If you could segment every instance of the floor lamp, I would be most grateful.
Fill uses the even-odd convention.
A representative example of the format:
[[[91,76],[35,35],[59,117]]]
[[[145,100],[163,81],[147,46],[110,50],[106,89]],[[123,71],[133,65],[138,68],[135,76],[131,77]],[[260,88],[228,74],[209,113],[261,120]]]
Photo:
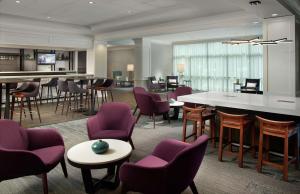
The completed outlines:
[[[177,64],[177,71],[179,74],[179,83],[182,84],[183,84],[183,79],[184,75],[183,74],[185,69],[185,65],[183,64]]]
[[[127,64],[128,78],[129,76],[128,81],[133,81],[134,77],[133,78],[134,68],[134,64]]]

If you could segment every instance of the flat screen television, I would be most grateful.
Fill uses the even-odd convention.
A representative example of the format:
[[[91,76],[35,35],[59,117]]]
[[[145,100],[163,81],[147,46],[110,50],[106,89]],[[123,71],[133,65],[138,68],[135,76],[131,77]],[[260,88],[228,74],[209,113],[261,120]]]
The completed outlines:
[[[48,54],[42,53],[38,53],[38,57],[37,60],[38,64],[44,65],[51,64],[55,64],[56,60],[56,55],[54,54]]]

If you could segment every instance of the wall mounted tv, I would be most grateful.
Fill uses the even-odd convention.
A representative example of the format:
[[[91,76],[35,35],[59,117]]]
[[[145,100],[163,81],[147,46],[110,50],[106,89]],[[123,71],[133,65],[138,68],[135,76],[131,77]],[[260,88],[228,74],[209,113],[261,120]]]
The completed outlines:
[[[55,64],[56,62],[56,56],[55,54],[45,53],[38,53],[37,62],[38,64],[43,65],[48,65]]]

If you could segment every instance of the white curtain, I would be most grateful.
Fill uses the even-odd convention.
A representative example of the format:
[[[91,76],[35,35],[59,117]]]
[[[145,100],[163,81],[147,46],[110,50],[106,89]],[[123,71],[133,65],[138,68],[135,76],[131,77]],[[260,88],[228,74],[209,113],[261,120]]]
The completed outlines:
[[[174,74],[177,74],[177,64],[185,64],[184,79],[187,80],[191,80],[193,89],[209,91],[233,91],[233,83],[235,83],[237,78],[244,83],[246,78],[253,78],[260,79],[260,90],[262,90],[263,76],[263,50],[262,46],[246,44],[234,45],[223,44],[222,42],[200,42],[202,43],[184,44],[175,44],[173,48],[173,68]]]

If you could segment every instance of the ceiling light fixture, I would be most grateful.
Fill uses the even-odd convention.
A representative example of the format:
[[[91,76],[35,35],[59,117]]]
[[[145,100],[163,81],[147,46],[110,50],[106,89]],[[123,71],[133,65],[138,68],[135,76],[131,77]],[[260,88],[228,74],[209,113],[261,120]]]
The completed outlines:
[[[272,16],[273,17],[275,17],[279,15],[277,13],[273,13]]]
[[[51,17],[49,16],[47,16],[47,19],[51,19]]]
[[[290,40],[286,39],[288,38],[282,38],[274,40],[265,40],[261,39],[258,37],[253,39],[247,40],[234,40],[224,41],[223,44],[228,44],[235,45],[244,44],[261,45],[275,45],[281,43],[290,43],[294,41]]]
[[[257,21],[254,21],[251,23],[255,24],[259,24],[261,22]]]
[[[260,5],[261,3],[261,1],[259,0],[250,0],[249,3],[251,5]]]
[[[92,1],[89,1],[90,6],[91,5],[96,3]]]
[[[16,3],[19,4],[22,2],[20,0],[16,0]]]

